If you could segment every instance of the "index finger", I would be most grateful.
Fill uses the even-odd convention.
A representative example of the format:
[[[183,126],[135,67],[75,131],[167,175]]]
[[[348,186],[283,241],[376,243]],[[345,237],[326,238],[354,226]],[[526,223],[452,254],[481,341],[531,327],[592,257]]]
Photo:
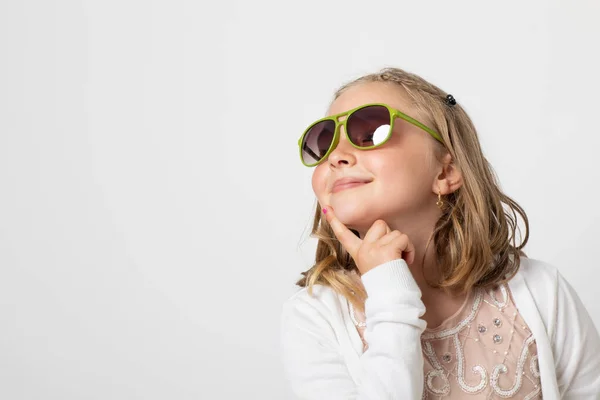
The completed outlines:
[[[328,206],[323,208],[323,212],[325,215],[327,221],[331,227],[334,233],[340,242],[346,250],[351,256],[354,259],[363,241],[359,238],[340,221],[335,215],[332,208]]]

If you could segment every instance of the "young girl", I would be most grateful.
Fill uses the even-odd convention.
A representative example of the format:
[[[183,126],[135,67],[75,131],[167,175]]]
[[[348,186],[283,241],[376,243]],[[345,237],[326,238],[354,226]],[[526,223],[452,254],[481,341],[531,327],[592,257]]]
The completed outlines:
[[[583,399],[600,399],[600,338],[587,312],[573,289],[553,266],[528,258],[521,250],[528,241],[528,221],[524,210],[500,189],[489,164],[482,153],[475,128],[458,101],[435,86],[413,74],[392,67],[345,84],[337,93],[326,117],[310,125],[299,140],[301,163],[314,169],[312,183],[318,202],[312,233],[318,240],[315,263],[297,283],[302,288],[283,305],[281,331],[283,360],[287,376],[297,397],[304,399]],[[517,215],[524,221],[524,234],[518,234]]]

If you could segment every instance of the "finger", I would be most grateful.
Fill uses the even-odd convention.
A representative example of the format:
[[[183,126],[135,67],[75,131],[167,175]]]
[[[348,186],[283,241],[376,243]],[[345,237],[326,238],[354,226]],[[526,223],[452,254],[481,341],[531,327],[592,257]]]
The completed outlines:
[[[380,239],[379,244],[383,246],[387,245],[394,240],[403,234],[399,230],[395,230],[388,233]]]
[[[401,234],[388,245],[393,246],[402,252],[402,257],[409,266],[414,262],[415,254],[415,250],[414,246],[406,234]]]
[[[342,223],[335,215],[333,209],[329,206],[322,208],[327,221],[328,222],[337,238],[345,249],[351,256],[354,260],[359,247],[361,246],[362,240],[359,238]]]
[[[382,220],[376,220],[367,232],[363,240],[367,242],[373,243],[382,238],[389,230],[388,225]]]

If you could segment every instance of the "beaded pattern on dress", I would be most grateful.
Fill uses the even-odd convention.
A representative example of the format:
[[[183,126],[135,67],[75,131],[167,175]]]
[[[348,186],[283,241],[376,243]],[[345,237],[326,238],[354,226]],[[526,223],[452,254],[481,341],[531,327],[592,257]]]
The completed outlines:
[[[495,399],[518,398],[526,400],[541,399],[540,375],[536,344],[531,332],[518,312],[507,285],[501,285],[494,290],[485,291],[476,288],[465,301],[461,309],[435,329],[426,329],[421,336],[422,349],[424,356],[424,374],[423,399],[433,400],[442,399]],[[356,326],[364,345],[363,352],[369,348],[363,336],[366,324],[357,320],[353,307],[349,303],[349,309],[352,320]]]
[[[501,285],[494,290],[486,291],[476,288],[465,301],[463,308],[436,328],[425,330],[421,338],[424,357],[424,388],[423,399],[496,399],[517,398],[529,400],[542,399],[537,351],[534,338],[518,312],[506,285]]]

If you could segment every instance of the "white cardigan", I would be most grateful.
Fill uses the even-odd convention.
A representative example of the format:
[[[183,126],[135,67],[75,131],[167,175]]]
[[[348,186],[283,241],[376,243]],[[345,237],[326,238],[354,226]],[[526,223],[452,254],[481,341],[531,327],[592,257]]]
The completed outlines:
[[[405,262],[399,259],[378,266],[361,277],[368,296],[365,306],[367,325],[364,335],[370,347],[362,354],[363,343],[351,319],[346,299],[327,286],[315,285],[312,298],[304,287],[287,300],[283,306],[281,318],[281,347],[285,373],[295,394],[302,399],[364,399],[421,399],[423,388],[423,359],[420,337],[427,324],[421,317],[425,311],[420,290]],[[556,268],[536,260],[522,258],[520,270],[509,283],[515,304],[536,340],[543,399],[600,399],[600,337],[588,313],[576,293]]]

